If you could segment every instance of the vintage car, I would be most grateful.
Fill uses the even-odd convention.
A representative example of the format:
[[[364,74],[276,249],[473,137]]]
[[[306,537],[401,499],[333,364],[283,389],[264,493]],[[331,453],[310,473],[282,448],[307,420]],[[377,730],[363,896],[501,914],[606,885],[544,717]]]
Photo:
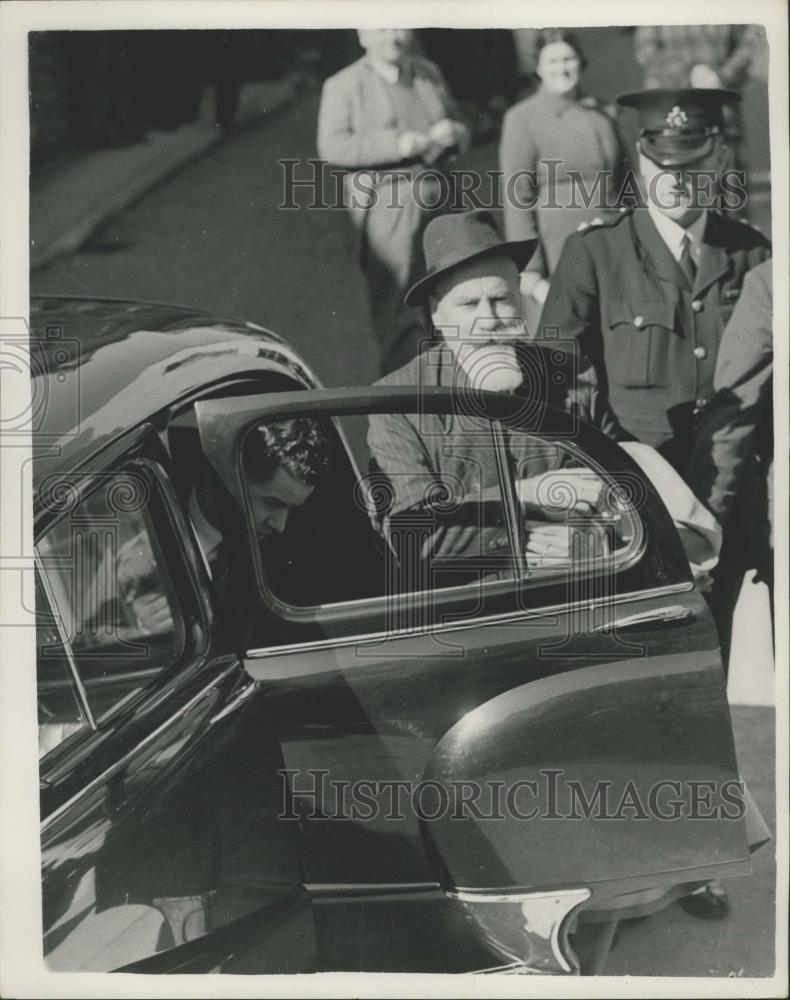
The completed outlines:
[[[619,446],[564,412],[507,394],[478,393],[471,402],[450,389],[321,388],[307,365],[282,339],[261,327],[170,306],[52,297],[31,305],[42,878],[45,961],[51,970],[263,973],[344,970],[595,972],[603,968],[597,930],[620,917],[642,915],[708,880],[750,873],[746,819],[716,634],[670,516],[656,490]],[[370,452],[369,421],[390,415],[473,421],[481,454],[497,457],[495,493],[467,526],[469,538],[495,540],[431,562],[422,555],[438,521],[455,511],[452,489],[440,490],[411,521],[390,517],[394,489]],[[597,476],[611,491],[608,515],[581,518],[571,560],[527,561],[519,541],[521,512],[503,449],[520,435],[570,473]],[[257,535],[241,453],[252,428],[296,417],[319,421],[332,439],[330,468],[305,501],[293,506],[271,561]],[[210,477],[217,494],[211,529],[227,548],[223,575],[206,552],[206,509],[194,503],[198,478]]]

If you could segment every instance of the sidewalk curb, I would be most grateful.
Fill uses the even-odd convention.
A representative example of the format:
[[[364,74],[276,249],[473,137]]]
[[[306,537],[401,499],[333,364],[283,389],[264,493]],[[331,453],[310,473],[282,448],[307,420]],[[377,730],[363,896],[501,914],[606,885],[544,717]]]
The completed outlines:
[[[128,169],[117,185],[94,201],[90,201],[75,219],[37,246],[33,237],[33,204],[36,200],[39,206],[57,197],[57,181],[44,186],[49,190],[37,193],[31,190],[30,253],[30,271],[41,268],[60,256],[76,251],[102,223],[123,211],[141,199],[160,183],[226,140],[226,136],[215,126],[204,122],[184,126],[175,133],[153,139],[164,146],[159,155],[152,149],[141,169]],[[283,93],[245,116],[240,123],[235,134],[239,133],[288,107],[302,93],[298,80],[295,76],[284,81]],[[134,148],[136,158],[148,151],[150,147]],[[107,155],[123,156],[122,151],[114,150]]]

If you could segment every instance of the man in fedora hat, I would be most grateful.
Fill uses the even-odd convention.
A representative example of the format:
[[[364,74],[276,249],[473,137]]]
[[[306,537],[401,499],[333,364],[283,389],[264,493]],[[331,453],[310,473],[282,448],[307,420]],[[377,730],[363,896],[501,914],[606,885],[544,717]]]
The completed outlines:
[[[443,386],[471,396],[478,391],[517,392],[538,406],[553,405],[592,425],[618,441],[628,440],[598,388],[577,374],[576,350],[557,341],[545,345],[532,340],[523,322],[519,275],[537,246],[534,240],[504,241],[490,212],[478,210],[437,217],[428,224],[423,240],[427,272],[404,297],[407,305],[426,308],[436,335],[412,361],[379,381],[379,385],[424,387]],[[508,548],[508,538],[503,524],[485,523],[477,502],[499,498],[499,479],[494,449],[486,445],[486,422],[423,413],[371,416],[368,441],[376,466],[389,477],[395,495],[391,513],[413,512],[426,506],[426,487],[437,482],[452,483],[460,501],[451,516],[442,516],[440,528],[432,535],[429,555],[460,556],[477,549]],[[600,510],[604,490],[602,481],[588,469],[574,469],[572,499],[560,510],[547,511],[539,501],[541,479],[563,465],[563,453],[526,434],[509,434],[508,447],[517,477],[516,488],[526,515],[544,523],[531,523],[524,545],[528,559],[569,563],[570,535],[566,522],[570,514],[589,514]],[[706,567],[719,549],[715,520],[699,505],[671,468],[657,455],[647,456],[645,447],[637,444],[632,456],[653,480],[662,480],[662,491],[674,496],[674,515],[692,563]]]

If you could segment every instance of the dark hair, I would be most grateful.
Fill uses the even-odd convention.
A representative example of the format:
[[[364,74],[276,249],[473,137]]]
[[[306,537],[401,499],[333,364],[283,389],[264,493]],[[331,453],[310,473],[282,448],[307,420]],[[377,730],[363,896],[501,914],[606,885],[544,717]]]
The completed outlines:
[[[582,70],[587,66],[587,61],[578,38],[572,31],[560,28],[550,28],[540,30],[538,34],[535,46],[535,58],[536,66],[541,51],[548,45],[563,42],[570,46],[575,52],[579,59]]]
[[[244,467],[246,476],[251,480],[259,482],[269,479],[280,465],[290,474],[309,486],[313,486],[328,472],[332,448],[332,440],[327,429],[314,419],[305,417],[294,417],[267,421],[252,429],[246,437],[244,448]]]

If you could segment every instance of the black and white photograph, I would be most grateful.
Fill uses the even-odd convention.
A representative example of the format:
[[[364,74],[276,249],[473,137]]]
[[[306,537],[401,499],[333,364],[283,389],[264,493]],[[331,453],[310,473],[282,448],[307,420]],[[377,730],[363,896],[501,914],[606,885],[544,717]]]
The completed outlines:
[[[781,0],[711,4],[324,3],[64,2],[3,4],[0,336],[2,836],[0,992],[4,996],[785,996],[787,991],[788,403],[788,10]]]

